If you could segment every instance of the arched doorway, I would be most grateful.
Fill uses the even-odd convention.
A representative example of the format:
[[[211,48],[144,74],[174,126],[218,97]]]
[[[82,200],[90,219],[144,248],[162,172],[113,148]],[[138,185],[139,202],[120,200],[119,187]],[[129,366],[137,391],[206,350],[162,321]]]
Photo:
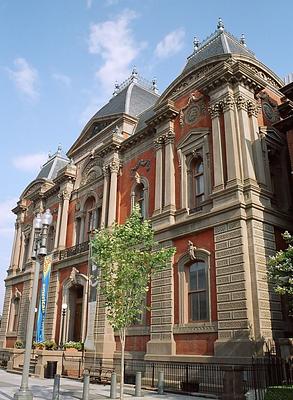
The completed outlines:
[[[83,286],[78,284],[72,286],[69,288],[68,305],[69,320],[68,335],[68,340],[75,341],[82,341],[82,317],[83,295]]]

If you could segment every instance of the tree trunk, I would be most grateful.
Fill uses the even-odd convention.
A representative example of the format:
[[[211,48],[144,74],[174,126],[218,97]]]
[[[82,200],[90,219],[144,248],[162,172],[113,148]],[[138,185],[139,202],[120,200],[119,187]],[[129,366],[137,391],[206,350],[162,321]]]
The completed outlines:
[[[123,398],[124,386],[124,361],[125,343],[125,333],[126,329],[125,328],[120,331],[121,353],[121,371],[120,390],[120,400],[124,399]]]

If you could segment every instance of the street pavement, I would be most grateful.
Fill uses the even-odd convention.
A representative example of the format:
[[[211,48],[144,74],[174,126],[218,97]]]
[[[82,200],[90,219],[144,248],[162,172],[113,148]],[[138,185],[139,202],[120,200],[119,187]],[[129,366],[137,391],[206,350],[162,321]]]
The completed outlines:
[[[13,400],[13,396],[14,394],[20,386],[21,379],[21,375],[9,373],[3,370],[0,370],[0,400]],[[33,392],[35,400],[52,400],[53,383],[53,379],[45,379],[30,377],[29,380],[29,388]],[[82,382],[61,377],[60,392],[59,400],[81,400],[83,386]],[[144,400],[150,399],[151,400],[205,400],[214,400],[216,397],[178,395],[167,393],[160,395],[154,391],[149,391],[143,390],[143,396]],[[110,385],[94,384],[90,384],[89,400],[104,399],[110,399]],[[134,397],[134,386],[126,384],[124,397],[130,400],[142,399],[140,398]]]

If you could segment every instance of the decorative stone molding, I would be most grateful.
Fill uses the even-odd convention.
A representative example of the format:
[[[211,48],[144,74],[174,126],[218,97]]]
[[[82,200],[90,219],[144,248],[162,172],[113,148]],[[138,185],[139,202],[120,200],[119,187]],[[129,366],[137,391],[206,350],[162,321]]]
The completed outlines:
[[[208,107],[208,112],[209,112],[212,119],[218,117],[219,117],[221,111],[220,104],[218,103],[216,103]]]
[[[136,174],[136,173],[140,167],[145,167],[147,172],[151,171],[150,170],[150,164],[151,166],[150,160],[146,160],[140,159],[142,160],[139,160],[135,166],[135,167],[132,168],[130,173],[133,178]]]
[[[165,144],[174,143],[175,137],[175,133],[172,131],[167,132],[165,135],[164,133],[164,138]]]
[[[199,323],[190,323],[183,325],[174,325],[173,329],[173,333],[176,334],[198,333],[210,333],[217,332],[218,330],[217,326],[217,322],[201,322]]]
[[[102,168],[102,172],[104,177],[108,177],[110,173],[109,166],[109,165],[104,164]]]
[[[220,101],[220,105],[223,111],[224,112],[235,109],[234,108],[235,104],[234,96],[230,94],[228,94],[224,99]]]
[[[70,200],[71,195],[71,191],[65,190],[61,191],[58,195],[58,198],[65,200]]]
[[[256,102],[250,101],[248,101],[247,106],[247,110],[248,114],[250,117],[253,116],[257,117],[257,116],[259,112],[260,108],[257,102],[255,101]]]
[[[154,146],[156,150],[158,150],[162,148],[164,142],[163,137],[164,136],[160,136],[154,140]]]
[[[196,122],[200,117],[206,113],[206,107],[203,99],[201,95],[191,94],[191,95],[188,100],[187,105],[180,110],[179,119],[180,125],[183,126],[185,122],[187,124],[192,124]]]

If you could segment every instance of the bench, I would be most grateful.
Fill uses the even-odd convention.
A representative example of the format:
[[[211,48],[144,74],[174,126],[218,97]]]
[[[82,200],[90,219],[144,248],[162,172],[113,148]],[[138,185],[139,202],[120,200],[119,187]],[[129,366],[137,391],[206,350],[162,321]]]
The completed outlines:
[[[109,368],[103,367],[93,367],[89,369],[90,382],[93,383],[100,383],[107,384],[111,382],[111,376],[113,371],[114,373],[114,370]]]

